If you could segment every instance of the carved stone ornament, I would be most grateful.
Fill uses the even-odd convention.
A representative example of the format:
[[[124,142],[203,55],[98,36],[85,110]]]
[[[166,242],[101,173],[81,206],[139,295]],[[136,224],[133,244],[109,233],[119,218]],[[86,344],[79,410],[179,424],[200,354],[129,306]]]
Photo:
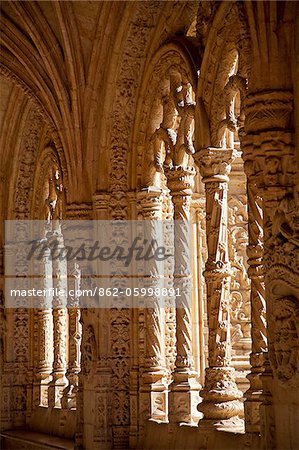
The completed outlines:
[[[299,351],[299,303],[297,297],[289,296],[277,300],[273,300],[272,315],[271,319],[272,346],[270,352],[270,361],[274,375],[286,389],[291,388],[295,388],[299,386],[299,371],[298,367]]]

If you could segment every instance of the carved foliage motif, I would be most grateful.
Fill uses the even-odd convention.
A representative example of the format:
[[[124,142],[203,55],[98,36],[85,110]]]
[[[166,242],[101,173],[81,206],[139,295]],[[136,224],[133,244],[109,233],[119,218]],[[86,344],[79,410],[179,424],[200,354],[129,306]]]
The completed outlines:
[[[247,271],[246,262],[247,258],[246,253],[248,238],[246,227],[247,219],[246,195],[239,195],[241,196],[229,198],[228,207],[229,217],[228,215],[229,229],[228,241],[229,247],[229,253],[232,273],[231,290],[231,328],[232,344],[236,343],[243,338],[250,338],[250,297],[249,299],[250,286]]]
[[[298,367],[299,349],[299,305],[297,297],[285,297],[277,300],[273,300],[271,323],[272,344],[270,351],[270,362],[275,376],[282,382],[284,386],[297,387],[299,386],[299,371]]]
[[[92,369],[94,370],[94,364],[97,358],[97,354],[96,341],[93,326],[89,325],[83,334],[82,353],[82,368],[84,375],[89,375]]]
[[[151,27],[159,13],[160,5],[154,2],[145,2],[139,4],[129,27],[122,60],[119,65],[120,69],[118,76],[115,103],[112,119],[112,126],[113,132],[111,140],[111,148],[110,189],[112,193],[110,205],[111,218],[118,220],[124,220],[127,216],[127,170],[128,154],[130,147],[130,139],[133,128],[135,107],[138,96],[137,92],[143,57],[149,39]],[[114,389],[112,410],[114,442],[116,446],[121,445],[126,446],[128,441],[128,431],[123,427],[129,425],[130,417],[129,392],[130,348],[130,333],[131,311],[117,308],[110,313],[111,338],[112,346],[111,350],[112,382]],[[117,234],[115,244],[120,244],[122,240],[121,232]],[[117,267],[115,273],[119,273]]]

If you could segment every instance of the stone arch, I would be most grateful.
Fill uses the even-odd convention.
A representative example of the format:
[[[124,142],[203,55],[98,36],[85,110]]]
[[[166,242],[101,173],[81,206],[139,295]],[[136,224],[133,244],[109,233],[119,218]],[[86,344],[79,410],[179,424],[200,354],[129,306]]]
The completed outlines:
[[[210,140],[205,133],[204,135],[199,122],[197,129],[198,150],[209,145],[216,147],[231,147],[233,136],[229,135],[226,131],[236,132],[237,120],[234,109],[236,103],[239,103],[236,108],[240,110],[240,101],[245,97],[246,79],[250,70],[250,59],[251,45],[246,15],[242,6],[227,2],[219,7],[213,22],[213,27],[208,36],[207,43],[201,67],[197,95],[197,102],[204,114],[206,114],[210,129]],[[242,111],[238,112],[243,122]],[[224,20],[227,25],[226,27],[221,26]]]
[[[45,185],[45,177],[48,173],[50,169],[55,167],[59,172],[61,180],[62,188],[62,207],[65,208],[65,204],[64,197],[65,199],[64,180],[64,173],[62,169],[60,160],[59,155],[55,148],[50,146],[46,146],[42,150],[38,156],[37,160],[33,187],[33,191],[31,213],[31,217],[36,220],[44,220],[45,212],[44,210],[45,206],[45,192],[43,192]],[[64,209],[62,212],[62,218],[64,215]]]
[[[197,76],[193,63],[187,53],[177,43],[168,43],[161,47],[155,54],[148,65],[144,79],[141,88],[135,121],[135,133],[133,137],[133,149],[129,163],[129,184],[131,189],[135,188],[140,189],[150,184],[155,184],[154,179],[157,172],[155,168],[152,144],[149,142],[151,137],[160,125],[162,118],[162,111],[163,107],[161,102],[163,95],[170,91],[170,76],[181,75],[184,79],[189,81],[194,92],[196,91],[197,81]],[[151,182],[146,178],[151,177]]]

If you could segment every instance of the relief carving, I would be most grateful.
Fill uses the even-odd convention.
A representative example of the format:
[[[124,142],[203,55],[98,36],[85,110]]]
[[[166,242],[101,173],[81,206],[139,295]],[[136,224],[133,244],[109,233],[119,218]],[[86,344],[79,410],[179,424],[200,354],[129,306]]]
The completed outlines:
[[[274,374],[286,389],[292,387],[294,388],[299,386],[299,369],[298,365],[299,351],[299,303],[297,298],[293,296],[273,300],[272,307],[271,327],[272,345],[269,353],[271,366]]]

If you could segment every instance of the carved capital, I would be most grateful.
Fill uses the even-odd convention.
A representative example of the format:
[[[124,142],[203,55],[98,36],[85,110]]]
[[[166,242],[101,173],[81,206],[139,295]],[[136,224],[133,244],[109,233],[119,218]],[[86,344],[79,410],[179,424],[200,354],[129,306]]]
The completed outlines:
[[[109,214],[113,220],[126,220],[127,216],[128,203],[127,198],[126,192],[123,190],[115,190],[111,195],[109,205]]]
[[[93,195],[93,208],[96,212],[100,212],[108,210],[109,205],[110,195],[109,193],[102,191],[104,192],[98,192]]]
[[[137,203],[138,209],[144,219],[149,220],[162,220],[162,214],[163,192],[161,188],[153,186],[143,189],[137,193]]]
[[[191,166],[171,166],[165,168],[165,174],[167,178],[167,184],[170,190],[172,196],[181,195],[187,195],[187,196],[191,195],[194,185],[194,178],[196,173],[196,169]]]
[[[293,109],[293,95],[291,91],[285,90],[279,90],[275,91],[263,91],[249,94],[246,98],[244,106],[246,119],[245,122],[245,130],[246,134],[254,132],[254,133],[272,129],[278,129],[282,131],[290,129],[290,122]]]
[[[244,164],[244,169],[250,184],[258,188],[265,199],[270,196],[280,198],[284,196],[296,183],[295,179],[297,166],[294,149],[294,138],[292,133],[273,130],[268,130],[256,135],[247,135],[242,138],[242,144]]]
[[[167,178],[167,183],[170,190],[170,194],[172,198],[174,206],[174,218],[177,220],[190,220],[190,208],[192,192],[194,185],[194,177],[196,173],[196,169],[191,166],[172,166],[165,169],[165,174]]]
[[[90,220],[92,216],[92,205],[89,203],[73,203],[66,206],[66,219],[69,220]]]
[[[237,154],[236,150],[231,149],[227,149],[215,148],[211,147],[209,148],[200,150],[200,151],[194,154],[194,159],[199,168],[201,174],[203,178],[203,183],[220,182],[228,182],[228,177],[231,170],[231,165],[232,161],[236,158]]]

